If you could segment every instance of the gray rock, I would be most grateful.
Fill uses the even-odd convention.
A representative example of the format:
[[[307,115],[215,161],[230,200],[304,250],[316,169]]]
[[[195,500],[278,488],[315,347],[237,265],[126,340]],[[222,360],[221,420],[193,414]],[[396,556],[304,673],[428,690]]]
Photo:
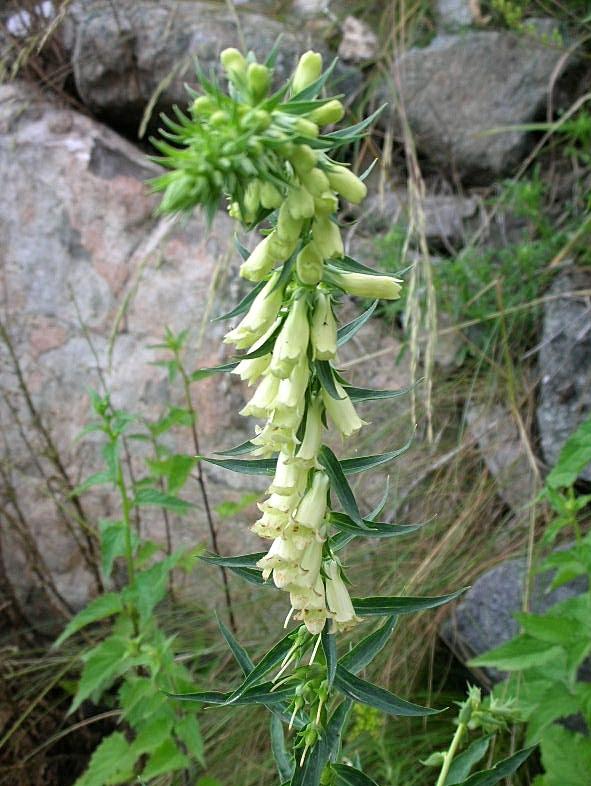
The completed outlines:
[[[519,558],[503,562],[480,576],[443,625],[440,632],[443,639],[463,662],[511,640],[519,631],[519,626],[513,615],[522,609],[526,563],[525,559]],[[574,580],[551,592],[546,592],[551,580],[551,574],[546,573],[537,577],[533,584],[530,608],[534,613],[544,613],[557,603],[585,592],[587,588],[587,579],[582,577]],[[494,669],[486,669],[485,673],[495,682],[500,680],[502,675]]]
[[[184,83],[195,84],[193,65],[196,59],[206,74],[212,69],[219,74],[219,52],[229,46],[241,47],[241,34],[249,48],[264,60],[281,33],[281,44],[276,66],[277,80],[283,80],[289,75],[302,52],[314,46],[329,57],[325,46],[299,30],[290,29],[268,16],[241,9],[234,16],[224,3],[215,4],[193,0],[123,0],[117,4],[104,0],[79,0],[70,7],[63,34],[65,46],[71,53],[76,87],[83,102],[94,112],[123,127],[135,131],[150,100],[154,101],[153,117],[157,119],[159,111],[169,111],[172,105],[186,106],[188,101]],[[355,68],[341,68],[333,84],[340,91],[345,81],[351,79],[358,85],[359,77]]]
[[[189,362],[192,368],[224,362],[223,323],[209,324],[209,314],[224,311],[237,295],[227,273],[236,263],[232,222],[220,213],[210,231],[198,216],[178,226],[153,216],[155,198],[149,195],[144,179],[160,171],[130,144],[90,118],[51,104],[30,86],[14,83],[0,87],[0,229],[2,236],[1,309],[33,403],[51,435],[73,486],[102,467],[97,440],[75,441],[90,416],[88,387],[100,388],[96,365],[101,366],[115,405],[149,417],[159,417],[168,401],[181,405],[179,387],[170,385],[164,369],[150,364],[158,355],[147,347],[161,340],[166,324],[175,330],[191,327]],[[66,511],[68,507],[61,482],[26,408],[6,346],[0,341],[0,466],[9,474],[25,525],[59,594],[74,608],[82,605],[96,586],[80,547],[85,543],[77,526],[70,528],[51,496],[45,473]],[[207,379],[192,388],[203,452],[240,443],[247,438],[246,424],[236,415],[245,394],[237,378],[224,375]],[[37,613],[40,582],[7,491],[7,474],[0,474],[0,493],[2,552],[10,557],[5,568],[24,606]],[[197,504],[195,515],[173,521],[174,545],[208,544],[208,531],[199,494],[190,483],[186,496]],[[212,503],[236,501],[253,488],[252,480],[220,471],[207,471]],[[258,541],[243,523],[220,527],[220,546],[225,554],[258,549]],[[111,494],[101,490],[84,495],[83,504],[92,525],[119,510]],[[204,597],[220,597],[216,570],[199,571],[198,582]],[[161,514],[146,516],[144,533],[163,543]],[[171,434],[171,446],[188,453],[195,452],[186,433]],[[127,303],[116,333],[112,360],[109,364],[109,344],[117,313]],[[15,527],[6,524],[5,511],[11,515]],[[135,472],[143,468],[140,454]],[[207,343],[200,338],[206,325]]]
[[[530,25],[537,32],[521,36],[507,31],[481,32],[453,35],[438,35],[427,48],[411,49],[398,59],[396,66],[399,70],[403,100],[409,124],[419,150],[440,167],[466,178],[483,182],[508,172],[522,159],[528,148],[529,136],[524,130],[503,131],[499,133],[487,134],[491,129],[527,123],[535,118],[545,105],[550,81],[557,64],[564,54],[561,48],[546,42],[555,30],[554,22],[542,20]],[[562,70],[573,63],[572,57]]]
[[[518,516],[523,516],[525,508],[531,501],[536,491],[536,476],[533,470],[524,444],[512,415],[500,404],[487,406],[471,403],[466,408],[465,417],[470,435],[477,441],[481,453],[488,469],[495,479],[499,495]]]
[[[550,467],[555,463],[565,441],[591,413],[591,310],[588,297],[572,297],[566,293],[591,288],[591,274],[586,270],[567,269],[558,275],[548,292],[550,298],[545,306],[543,330],[539,354],[539,372],[541,380],[537,419],[544,458]],[[580,475],[586,480],[591,480],[591,464]]]
[[[436,0],[435,7],[435,14],[438,25],[442,30],[449,31],[468,26],[473,23],[473,16],[470,0]]]

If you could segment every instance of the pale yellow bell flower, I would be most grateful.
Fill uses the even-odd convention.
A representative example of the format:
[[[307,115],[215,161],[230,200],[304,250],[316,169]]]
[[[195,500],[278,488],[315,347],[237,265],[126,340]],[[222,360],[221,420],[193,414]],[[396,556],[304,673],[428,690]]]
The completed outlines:
[[[328,560],[323,565],[323,569],[326,577],[325,581],[326,593],[326,602],[332,618],[337,630],[344,630],[358,623],[360,620],[355,613],[347,588],[341,576],[339,567],[335,560]]]
[[[309,337],[308,306],[305,298],[301,297],[292,302],[286,319],[276,340],[269,369],[270,373],[282,379],[288,377],[296,365],[307,352]]]
[[[224,338],[224,343],[232,343],[239,349],[247,349],[264,334],[276,319],[283,300],[283,288],[276,285],[279,279],[279,272],[273,274],[269,280],[255,298],[246,314],[237,327],[227,333]]]
[[[401,280],[391,276],[373,275],[355,272],[336,272],[331,274],[331,278],[335,284],[348,293],[352,295],[366,298],[379,299],[394,300],[399,298],[401,293]]]
[[[323,292],[318,292],[316,296],[316,301],[311,323],[311,341],[314,358],[320,360],[328,360],[332,359],[336,356],[337,346],[337,327],[335,318],[332,309],[330,296]]]
[[[306,422],[303,439],[293,461],[301,463],[307,466],[313,465],[318,455],[322,442],[322,432],[323,426],[322,421],[323,403],[321,397],[317,396],[309,403],[306,418]]]
[[[343,436],[347,438],[351,436],[361,429],[363,425],[368,425],[358,415],[349,396],[346,393],[343,387],[335,380],[334,382],[336,390],[341,398],[337,400],[331,396],[326,390],[322,390],[322,398],[327,412],[337,428]]]
[[[271,374],[266,374],[257,387],[255,392],[247,404],[239,413],[243,416],[249,416],[257,418],[266,418],[273,409],[279,387],[279,382],[278,378]]]
[[[317,80],[320,76],[322,72],[322,54],[309,50],[300,57],[292,79],[292,91],[294,95],[300,92]]]

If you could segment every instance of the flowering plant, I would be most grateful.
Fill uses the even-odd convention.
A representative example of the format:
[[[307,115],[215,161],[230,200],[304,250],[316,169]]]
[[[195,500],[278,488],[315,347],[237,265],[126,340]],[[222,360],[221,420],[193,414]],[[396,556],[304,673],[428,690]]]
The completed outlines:
[[[236,472],[270,476],[270,483],[253,531],[270,544],[266,552],[231,557],[204,556],[256,584],[272,584],[290,596],[285,628],[293,618],[299,622],[256,665],[222,622],[219,627],[243,672],[244,682],[228,693],[204,692],[176,695],[176,699],[228,706],[262,704],[271,711],[271,740],[282,783],[298,786],[374,783],[365,774],[339,762],[341,734],[353,701],[365,703],[392,715],[425,716],[438,712],[409,702],[357,676],[386,645],[400,615],[439,606],[459,596],[459,592],[437,597],[350,597],[340,553],[355,538],[392,538],[415,531],[418,525],[398,525],[377,521],[385,500],[370,514],[362,515],[346,477],[386,463],[401,455],[407,447],[386,453],[338,460],[323,438],[330,425],[346,439],[366,425],[355,410],[355,402],[396,397],[405,392],[356,388],[337,371],[337,350],[367,322],[380,299],[398,299],[402,281],[380,274],[345,255],[337,214],[340,198],[359,204],[367,193],[363,180],[328,155],[361,137],[376,115],[346,129],[325,131],[344,117],[340,99],[319,97],[335,64],[322,73],[322,56],[312,51],[303,54],[288,84],[271,93],[274,52],[263,65],[231,48],[220,55],[230,90],[223,92],[216,82],[201,75],[202,95],[194,94],[188,117],[178,111],[175,121],[166,118],[165,140],[153,140],[168,171],[154,181],[155,189],[164,191],[160,212],[179,213],[203,206],[211,220],[223,199],[227,199],[229,212],[247,231],[259,227],[264,237],[251,253],[237,243],[243,261],[239,273],[255,287],[224,319],[242,318],[223,340],[243,352],[222,366],[200,370],[199,375],[231,371],[256,389],[240,414],[260,420],[250,441],[206,461]],[[383,624],[339,657],[336,637],[369,617],[383,617]],[[335,312],[344,294],[373,299],[374,303],[351,323],[339,327]],[[288,752],[284,726],[291,734],[292,753]]]

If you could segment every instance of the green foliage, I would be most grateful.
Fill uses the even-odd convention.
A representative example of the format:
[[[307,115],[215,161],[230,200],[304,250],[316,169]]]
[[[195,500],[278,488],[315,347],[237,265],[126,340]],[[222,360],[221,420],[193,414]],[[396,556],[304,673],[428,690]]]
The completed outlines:
[[[550,587],[555,588],[578,576],[587,577],[587,588],[585,592],[557,603],[544,614],[521,613],[517,615],[522,632],[511,641],[473,660],[473,665],[494,667],[511,673],[508,684],[508,691],[519,696],[520,705],[527,723],[527,742],[540,744],[545,774],[535,780],[536,786],[552,786],[564,783],[583,784],[588,776],[591,760],[589,737],[555,724],[561,720],[577,715],[589,730],[591,726],[591,686],[579,679],[579,669],[591,651],[591,533],[582,534],[580,518],[591,497],[587,495],[577,495],[573,487],[579,473],[591,460],[591,419],[587,419],[563,446],[556,465],[548,476],[542,494],[549,502],[555,514],[546,531],[545,542],[552,543],[560,532],[569,531],[576,541],[563,550],[551,552],[540,565],[539,572],[555,571]]]

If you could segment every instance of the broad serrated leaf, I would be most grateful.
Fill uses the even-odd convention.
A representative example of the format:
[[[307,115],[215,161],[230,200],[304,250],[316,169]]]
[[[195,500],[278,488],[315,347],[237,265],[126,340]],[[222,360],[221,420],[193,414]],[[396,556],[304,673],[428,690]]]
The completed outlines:
[[[530,636],[521,635],[508,642],[469,661],[471,666],[491,666],[503,671],[512,671],[538,667],[557,658],[560,654],[560,648],[549,642],[544,642]]]
[[[204,745],[198,722],[195,714],[186,714],[175,723],[174,731],[176,735],[186,748],[190,756],[198,761],[205,768]]]
[[[83,656],[84,664],[77,690],[69,710],[69,715],[73,712],[92,694],[100,695],[114,680],[128,668],[128,642],[126,638],[119,636],[110,636]]]
[[[133,778],[133,771],[136,757],[129,743],[121,732],[116,731],[102,740],[92,754],[88,767],[82,776],[77,779],[74,786],[105,786],[105,784],[120,784],[129,781]]]
[[[365,529],[366,526],[361,516],[352,490],[346,479],[342,469],[341,464],[332,451],[328,446],[322,445],[319,452],[318,457],[319,462],[325,470],[330,480],[331,490],[333,490],[347,514],[361,529]]]
[[[180,407],[170,407],[167,413],[158,421],[150,425],[150,430],[154,436],[159,436],[167,432],[175,426],[189,427],[193,422],[193,413],[188,409]]]
[[[339,660],[340,664],[351,673],[356,674],[368,666],[384,647],[389,640],[391,635],[397,624],[397,616],[392,615],[378,629],[364,638]]]
[[[582,471],[591,461],[591,417],[588,417],[567,440],[561,450],[556,464],[546,479],[546,484],[552,488],[569,487],[573,485]]]
[[[355,612],[360,616],[372,616],[376,615],[383,616],[395,614],[407,614],[438,607],[459,598],[469,588],[463,588],[455,592],[440,596],[430,597],[403,597],[392,596],[357,598],[352,599]]]
[[[117,593],[105,593],[92,601],[80,612],[72,618],[62,633],[55,642],[53,646],[58,647],[71,636],[75,633],[88,625],[119,613],[123,610],[123,605],[121,596]]]
[[[186,515],[195,505],[174,495],[166,493],[158,489],[151,487],[138,489],[132,503],[136,507],[158,507],[170,510],[179,515]]]
[[[111,574],[113,565],[115,559],[125,554],[127,541],[127,529],[125,523],[121,521],[116,522],[104,521],[99,522],[100,534],[101,564],[101,569],[104,576],[109,578]],[[132,548],[136,547],[138,538],[136,532],[131,532]]]
[[[514,774],[533,752],[536,747],[532,747],[522,750],[507,758],[502,760],[490,769],[475,773],[457,786],[494,786],[504,779]],[[573,783],[568,786],[575,786]]]
[[[571,731],[559,725],[555,724],[545,730],[541,742],[541,753],[542,763],[546,772],[544,779],[544,786],[588,786],[591,769],[591,747],[588,737]]]
[[[91,488],[102,485],[115,485],[116,479],[109,470],[103,470],[90,476],[80,484],[73,489],[70,494],[71,497],[76,497],[80,495]]]
[[[171,773],[186,768],[190,766],[190,759],[181,751],[173,740],[169,738],[162,743],[149,757],[147,762],[141,774],[142,779],[148,780],[167,773]]]
[[[332,764],[330,768],[334,776],[334,782],[335,786],[377,786],[375,781],[361,771],[349,765],[337,764]]]
[[[335,682],[335,687],[346,696],[356,702],[366,704],[393,716],[422,717],[437,714],[442,711],[428,708],[409,702],[384,689],[358,677],[339,664],[336,671]]]

